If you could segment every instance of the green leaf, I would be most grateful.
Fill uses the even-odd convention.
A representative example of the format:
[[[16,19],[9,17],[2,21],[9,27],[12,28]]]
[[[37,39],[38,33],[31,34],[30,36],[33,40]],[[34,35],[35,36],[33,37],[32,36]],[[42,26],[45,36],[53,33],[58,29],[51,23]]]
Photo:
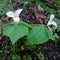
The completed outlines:
[[[27,45],[40,44],[44,43],[48,41],[48,39],[53,39],[53,35],[51,31],[44,25],[40,25],[40,26],[35,27],[31,30],[30,31],[28,35],[28,40],[26,41],[26,45]]]
[[[10,37],[10,39],[13,45],[18,39],[19,39],[24,36],[28,34],[28,28],[25,24],[21,23],[17,24],[8,24],[3,26],[3,35],[6,36]]]

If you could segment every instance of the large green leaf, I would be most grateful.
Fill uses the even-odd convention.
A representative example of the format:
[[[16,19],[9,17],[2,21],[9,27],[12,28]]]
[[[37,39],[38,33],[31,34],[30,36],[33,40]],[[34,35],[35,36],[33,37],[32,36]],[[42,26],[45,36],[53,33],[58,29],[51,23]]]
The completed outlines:
[[[13,45],[18,39],[19,39],[24,36],[28,34],[28,28],[25,24],[21,23],[17,24],[8,24],[3,26],[3,35],[6,36],[10,37],[10,39]]]
[[[30,31],[28,35],[28,40],[26,41],[26,45],[27,45],[40,44],[48,41],[48,39],[53,39],[53,35],[51,31],[44,25],[40,25],[40,26],[35,27],[31,30]]]

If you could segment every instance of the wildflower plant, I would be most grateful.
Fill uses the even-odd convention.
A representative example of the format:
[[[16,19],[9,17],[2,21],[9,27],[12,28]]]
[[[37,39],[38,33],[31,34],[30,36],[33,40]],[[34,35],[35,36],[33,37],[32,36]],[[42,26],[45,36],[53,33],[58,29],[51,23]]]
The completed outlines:
[[[40,24],[35,25],[37,24],[28,24],[22,21],[19,17],[19,16],[21,13],[23,9],[19,9],[17,10],[15,11],[17,12],[9,11],[5,14],[9,17],[13,18],[13,21],[16,23],[11,23],[4,25],[3,26],[3,36],[8,36],[10,39],[13,45],[17,40],[18,40],[23,37],[26,36],[27,36],[26,46],[27,45],[32,45],[37,44],[41,44],[46,42],[50,39],[54,40],[56,36],[54,36],[52,32],[49,30],[50,28],[51,30],[50,26],[49,29],[47,27],[47,26],[52,25],[54,25],[57,29],[57,25],[53,20],[54,16],[53,13],[50,17],[50,19],[47,24],[48,25]],[[17,25],[17,23],[18,23],[18,24]]]
[[[13,21],[16,23],[12,23],[12,22],[8,24],[4,25],[3,26],[3,36],[7,36],[11,38],[10,39],[13,45],[19,38],[20,38],[28,34],[28,29],[27,24],[22,21],[20,21],[21,19],[20,20],[19,16],[21,13],[23,9],[18,9],[18,11],[17,9],[15,13],[12,11],[8,11],[6,14],[7,16],[13,18]]]

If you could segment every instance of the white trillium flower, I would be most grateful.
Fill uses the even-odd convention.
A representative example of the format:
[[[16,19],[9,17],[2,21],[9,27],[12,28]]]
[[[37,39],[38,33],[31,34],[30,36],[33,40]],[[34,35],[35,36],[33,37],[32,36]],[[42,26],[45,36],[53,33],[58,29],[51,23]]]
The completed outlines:
[[[20,20],[19,15],[22,11],[24,9],[20,9],[16,10],[16,12],[10,11],[9,11],[5,14],[9,17],[12,17],[15,23],[18,23]]]
[[[56,27],[57,29],[57,26],[56,22],[53,21],[49,21],[47,25],[47,26],[52,25]]]
[[[48,21],[47,26],[52,25],[56,27],[57,29],[57,25],[56,22],[53,21],[54,15],[52,13],[50,16],[50,20]]]
[[[47,24],[47,25],[50,30],[52,29],[48,26],[52,25],[56,27],[54,28],[57,29],[57,25],[56,22],[53,21],[54,15],[52,14],[51,13],[50,18]]]

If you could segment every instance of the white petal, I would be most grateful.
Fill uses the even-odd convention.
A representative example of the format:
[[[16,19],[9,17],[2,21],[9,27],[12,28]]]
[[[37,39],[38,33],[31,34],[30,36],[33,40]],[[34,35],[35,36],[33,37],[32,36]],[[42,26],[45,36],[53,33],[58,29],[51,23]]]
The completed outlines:
[[[17,23],[21,20],[20,19],[18,16],[17,18],[13,18],[14,22]]]
[[[50,20],[47,24],[47,26],[52,25],[56,27],[57,27],[56,21],[55,23],[53,20],[51,24]]]
[[[51,14],[50,16],[50,20],[53,20],[54,16],[54,14]]]
[[[24,9],[19,9],[15,12],[18,17],[19,15],[22,11]]]
[[[53,24],[56,28],[57,26],[56,22],[53,21],[52,26]]]
[[[48,25],[52,25],[52,24],[49,20],[47,24]]]
[[[13,11],[10,11],[5,14],[9,17],[13,17],[14,13]]]

